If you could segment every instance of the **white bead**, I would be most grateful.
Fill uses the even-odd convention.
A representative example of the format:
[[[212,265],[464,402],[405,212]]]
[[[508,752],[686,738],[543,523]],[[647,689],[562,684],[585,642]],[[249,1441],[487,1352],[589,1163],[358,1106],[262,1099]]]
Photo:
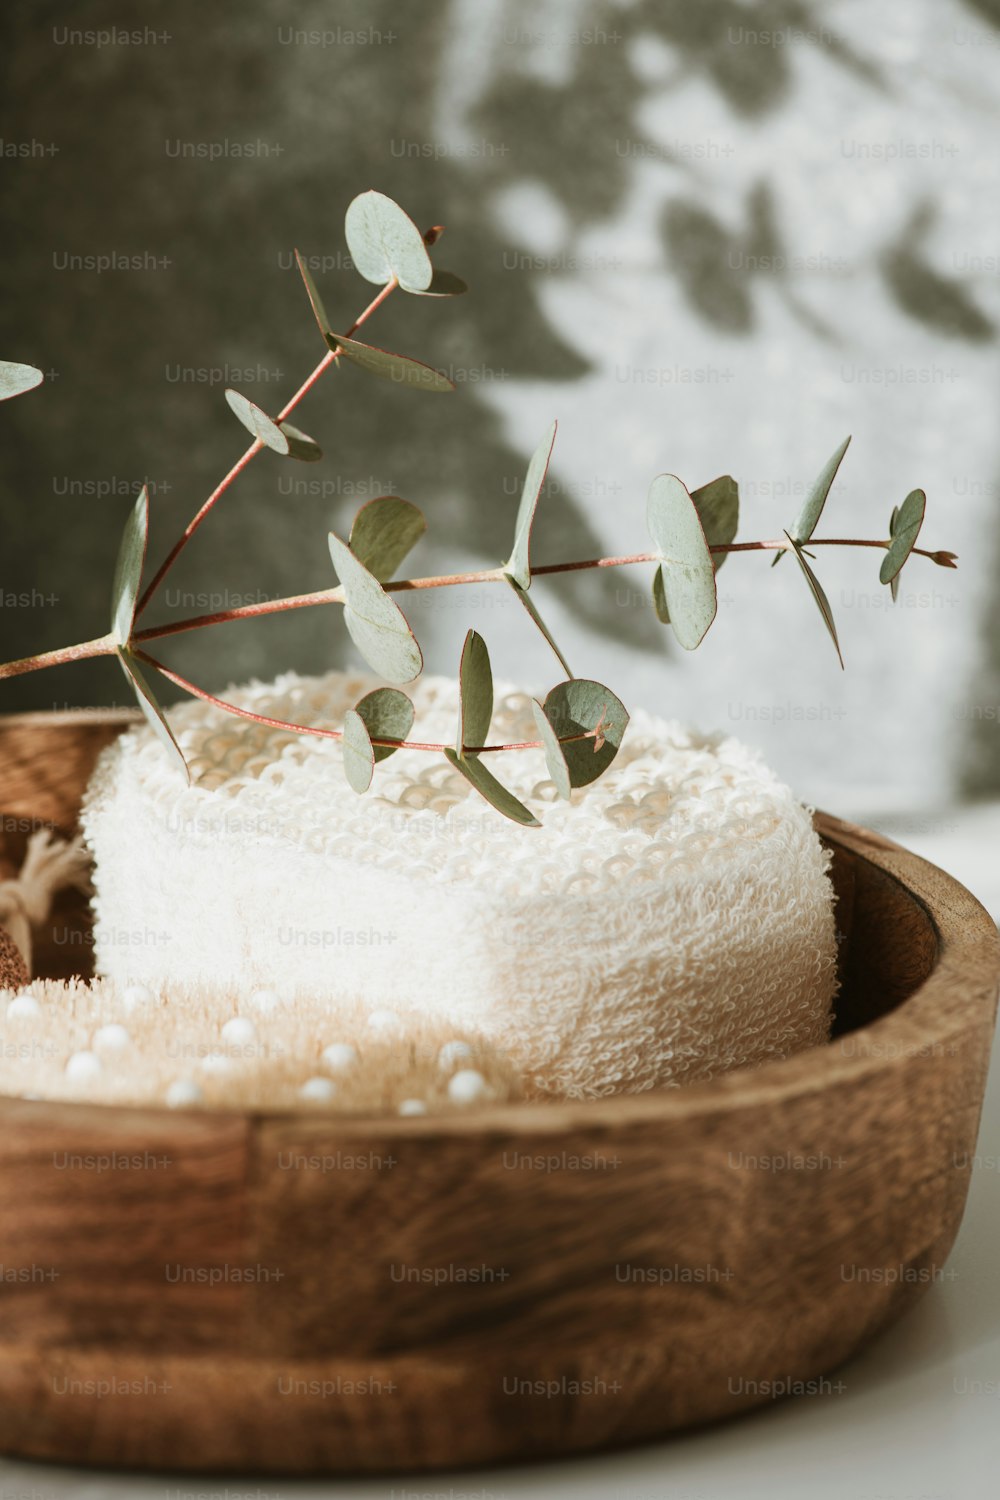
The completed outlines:
[[[194,1080],[187,1078],[181,1078],[173,1082],[167,1090],[166,1099],[167,1105],[172,1108],[183,1108],[197,1106],[203,1103],[204,1097],[202,1090]]]
[[[389,1009],[380,1009],[370,1013],[367,1020],[370,1029],[383,1032],[397,1029],[400,1025],[400,1017],[396,1011]]]
[[[250,1019],[242,1017],[236,1017],[229,1020],[223,1025],[221,1035],[226,1042],[236,1045],[251,1043],[256,1038],[256,1029],[254,1023]]]
[[[94,1034],[92,1040],[92,1045],[97,1051],[120,1052],[127,1048],[130,1043],[130,1037],[126,1028],[118,1023],[110,1023],[98,1029]]]
[[[261,989],[256,991],[251,995],[249,1003],[251,1007],[261,1014],[268,1014],[280,1007],[281,999],[276,991],[267,989]]]
[[[448,1084],[448,1096],[456,1103],[472,1103],[490,1097],[491,1092],[485,1079],[479,1071],[472,1069],[464,1069],[453,1075]]]
[[[438,1065],[443,1069],[451,1069],[459,1062],[471,1059],[473,1055],[473,1049],[467,1042],[460,1040],[454,1040],[443,1045],[438,1055]]]
[[[317,1076],[309,1079],[300,1086],[299,1096],[305,1100],[314,1101],[326,1101],[333,1098],[336,1093],[336,1085],[327,1078]]]
[[[122,999],[123,1006],[128,1015],[138,1008],[150,1005],[154,1000],[154,996],[148,987],[142,984],[131,984],[125,989]]]
[[[423,1100],[417,1099],[408,1099],[401,1101],[398,1107],[398,1113],[402,1116],[410,1116],[425,1115],[427,1112],[427,1105]]]
[[[326,1047],[323,1051],[322,1056],[327,1065],[336,1071],[345,1071],[353,1067],[358,1061],[358,1051],[353,1045],[346,1043],[335,1043]]]
[[[89,1082],[97,1078],[102,1073],[102,1064],[100,1058],[92,1051],[80,1051],[71,1055],[66,1064],[65,1071],[67,1078],[75,1082]]]
[[[7,1020],[34,1019],[40,1017],[42,1013],[41,1008],[34,996],[25,993],[17,995],[7,1006],[6,1015]]]

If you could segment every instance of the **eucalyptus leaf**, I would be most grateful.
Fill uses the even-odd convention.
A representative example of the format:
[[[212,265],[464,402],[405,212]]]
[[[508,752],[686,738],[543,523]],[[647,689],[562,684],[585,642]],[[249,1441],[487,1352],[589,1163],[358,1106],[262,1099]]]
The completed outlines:
[[[829,601],[818,579],[809,565],[798,542],[789,533],[785,532],[809,586],[835,648],[842,668],[845,666]]]
[[[734,540],[738,529],[739,517],[739,493],[737,483],[732,476],[724,475],[691,492],[691,499],[698,513],[709,547],[730,545]],[[716,573],[727,559],[727,553],[712,553]]]
[[[465,294],[468,290],[468,284],[454,273],[434,268],[430,287],[415,294],[432,297],[451,297]],[[412,291],[416,289],[406,288]]]
[[[922,526],[926,510],[926,496],[924,490],[916,489],[909,493],[900,508],[894,509],[890,525],[891,542],[880,567],[880,583],[891,583],[896,579],[915,545]]]
[[[366,662],[381,676],[394,683],[406,683],[418,677],[423,667],[422,654],[404,615],[376,578],[359,560],[344,541],[331,532],[328,539],[331,557],[345,596],[345,622],[352,639]]]
[[[183,774],[186,781],[190,783],[190,772],[184,757],[156,697],[148,677],[134,654],[121,645],[117,654],[124,673],[135,693],[140,709],[173,763]]]
[[[557,423],[553,422],[530,460],[519,504],[515,528],[514,546],[510,557],[504,565],[504,570],[524,591],[530,587],[530,538],[539,497],[546,475],[557,432]]]
[[[280,428],[260,407],[232,388],[226,388],[225,395],[228,404],[241,423],[254,438],[281,455],[288,456],[290,452],[290,442]]]
[[[363,505],[355,516],[350,535],[350,548],[366,568],[382,583],[389,580],[426,530],[426,519],[418,507],[398,496],[387,495],[374,498]]]
[[[461,758],[452,748],[446,746],[444,753],[451,765],[460,772],[471,785],[498,811],[506,817],[523,826],[534,827],[540,826],[539,820],[487,769],[480,757]]]
[[[851,440],[849,435],[833,454],[808,492],[795,521],[787,534],[800,543],[807,542],[812,536],[822,514],[828,495]],[[772,562],[773,568],[784,554],[783,550],[777,552]]]
[[[454,383],[443,374],[422,362],[372,346],[339,334],[327,333],[325,337],[329,347],[371,374],[427,392],[437,393],[455,390]]]
[[[112,633],[118,645],[126,646],[132,634],[147,544],[149,519],[149,502],[147,490],[144,486],[127,518],[118,553],[112,588]]]
[[[898,572],[891,580],[889,585],[892,601],[895,604],[898,598],[900,574]],[[894,537],[899,511],[899,507],[894,505],[890,519],[890,529],[889,527],[890,538]]]
[[[557,736],[573,788],[584,786],[598,779],[614,760],[629,720],[628,713],[617,696],[601,683],[587,679],[575,679],[558,685],[548,694],[542,707],[546,718]],[[598,729],[602,743],[593,737],[576,738],[583,735],[592,736]]]
[[[43,372],[29,365],[0,360],[0,401],[7,400],[32,390],[42,383],[44,379]]]
[[[665,625],[670,623],[670,618],[665,591],[662,565],[658,565],[654,574],[652,590],[654,608],[660,622]]]
[[[378,688],[367,694],[359,701],[354,710],[361,718],[372,740],[379,739],[406,740],[414,721],[414,707],[408,696],[395,688]],[[396,752],[397,746],[372,744],[374,759],[377,764]]]
[[[301,276],[316,320],[321,332],[325,336],[332,330],[321,297],[314,280],[299,251],[295,249],[296,262]]]
[[[531,706],[537,729],[544,751],[550,777],[557,789],[559,796],[565,800],[570,800],[572,785],[568,764],[556,731],[548,718],[542,705],[533,699]]]
[[[365,279],[382,286],[394,278],[405,291],[424,292],[431,288],[433,270],[422,234],[406,213],[391,199],[375,190],[357,196],[348,207],[345,220],[345,233],[351,256],[358,271]]]
[[[661,559],[660,587],[663,604],[678,640],[685,649],[692,650],[698,646],[714,620],[717,610],[715,567],[697,507],[686,488],[676,476],[664,474],[653,479],[646,508],[648,529]]]
[[[323,457],[322,451],[314,439],[310,437],[287,421],[278,424],[279,429],[286,439],[288,444],[288,457],[305,462],[316,462]]]
[[[462,651],[459,676],[460,698],[460,718],[456,752],[461,757],[486,744],[492,719],[494,700],[493,680],[488,650],[482,637],[474,629],[467,632]]]
[[[541,617],[529,593],[520,586],[510,574],[506,574],[506,580],[536,626],[552,650],[568,677],[573,677],[573,673],[554,638]]]
[[[360,713],[352,709],[345,714],[342,743],[344,771],[350,786],[357,794],[364,794],[369,788],[373,778],[375,762],[374,750],[366,724]]]

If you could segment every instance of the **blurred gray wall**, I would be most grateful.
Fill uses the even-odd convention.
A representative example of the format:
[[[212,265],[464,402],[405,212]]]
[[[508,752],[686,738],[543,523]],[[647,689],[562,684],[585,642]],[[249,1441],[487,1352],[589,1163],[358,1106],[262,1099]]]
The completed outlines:
[[[579,576],[536,592],[577,673],[605,679],[630,702],[759,742],[801,795],[852,815],[929,816],[956,795],[1000,792],[1000,656],[997,397],[1000,260],[997,79],[1000,62],[999,0],[772,0],[760,5],[728,0],[387,0],[98,3],[7,7],[2,18],[3,111],[0,354],[53,372],[43,390],[0,407],[0,624],[5,659],[102,633],[120,526],[143,479],[152,489],[155,561],[246,443],[221,394],[226,383],[276,410],[323,353],[290,256],[294,245],[313,258],[330,314],[346,327],[371,290],[345,262],[342,215],[353,194],[373,185],[399,199],[420,224],[447,223],[437,260],[470,280],[472,295],[450,303],[396,296],[371,328],[372,339],[451,370],[459,394],[430,398],[344,370],[324,381],[300,410],[327,457],[310,468],[263,456],[228,494],[171,576],[164,615],[330,584],[326,529],[346,529],[360,501],[391,488],[425,507],[431,531],[413,562],[427,572],[506,555],[523,465],[553,415],[561,419],[557,461],[535,536],[537,560],[641,550],[649,479],[667,469],[694,486],[726,470],[741,481],[744,538],[772,536],[793,519],[805,488],[843,436],[855,435],[821,529],[829,535],[883,535],[891,507],[918,483],[930,495],[925,540],[961,553],[958,574],[913,559],[891,614],[873,552],[817,554],[849,668],[842,676],[797,569],[754,556],[730,559],[720,580],[721,615],[702,649],[689,658],[666,639],[647,604],[648,571]],[[290,667],[322,671],[350,651],[334,611],[315,610],[177,640],[169,660],[208,688]],[[432,669],[452,672],[467,624],[487,635],[498,673],[542,689],[560,674],[510,600],[476,590],[429,596],[412,611]],[[126,701],[112,663],[94,663],[3,684],[0,710]],[[111,257],[130,265],[99,271],[88,257]]]

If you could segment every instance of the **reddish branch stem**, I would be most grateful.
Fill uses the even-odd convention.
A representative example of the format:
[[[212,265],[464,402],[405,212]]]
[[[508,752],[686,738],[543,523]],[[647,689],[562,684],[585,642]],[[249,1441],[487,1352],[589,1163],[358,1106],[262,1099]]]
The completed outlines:
[[[231,468],[189,523],[170,551],[139,600],[135,616],[141,615],[182,551],[221,497],[265,445],[257,438]],[[328,352],[277,416],[278,423],[287,419],[326,371],[339,357],[341,350]],[[398,283],[393,278],[379,293],[355,321],[345,336],[349,337],[359,330],[368,319],[397,287]]]

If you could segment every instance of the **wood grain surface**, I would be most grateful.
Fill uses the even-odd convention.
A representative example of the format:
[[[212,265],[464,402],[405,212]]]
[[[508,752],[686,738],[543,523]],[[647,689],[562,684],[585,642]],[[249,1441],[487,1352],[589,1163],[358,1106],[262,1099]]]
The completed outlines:
[[[378,1118],[156,1111],[0,1099],[0,1452],[105,1465],[279,1473],[402,1471],[555,1455],[633,1442],[731,1415],[812,1381],[821,1400],[850,1385],[850,1357],[934,1283],[957,1233],[965,1201],[996,1008],[1000,947],[991,919],[957,882],[884,839],[821,815],[818,828],[834,852],[843,983],[834,1042],[789,1060],[684,1089],[594,1102],[488,1107],[457,1117]],[[0,718],[0,810],[16,847],[18,817],[71,825],[95,755],[127,721],[126,715]]]

